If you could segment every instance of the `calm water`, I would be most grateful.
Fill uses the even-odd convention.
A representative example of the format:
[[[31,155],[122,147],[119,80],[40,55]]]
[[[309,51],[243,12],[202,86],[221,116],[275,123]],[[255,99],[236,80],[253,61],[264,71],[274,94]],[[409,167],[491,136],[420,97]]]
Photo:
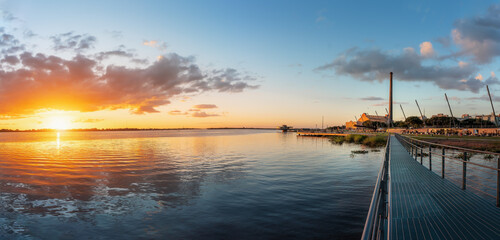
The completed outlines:
[[[382,152],[373,152],[363,155],[351,155],[351,151],[363,148],[356,145],[333,145],[321,138],[297,137],[294,133],[285,134],[269,131],[243,130],[193,130],[187,131],[116,132],[87,132],[79,133],[61,132],[58,138],[57,133],[0,133],[0,239],[359,239],[382,158]]]

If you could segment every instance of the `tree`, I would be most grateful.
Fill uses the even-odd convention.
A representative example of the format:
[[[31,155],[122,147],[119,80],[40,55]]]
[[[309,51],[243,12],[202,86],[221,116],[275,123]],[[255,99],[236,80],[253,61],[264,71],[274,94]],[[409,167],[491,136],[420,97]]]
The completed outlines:
[[[387,126],[387,124],[382,122],[373,122],[369,120],[364,122],[363,121],[363,126],[369,128],[375,129],[382,128],[386,128]]]
[[[408,128],[408,124],[406,122],[402,121],[396,121],[395,123],[394,121],[394,125],[395,127],[404,128]]]
[[[423,126],[423,122],[419,117],[413,116],[409,116],[411,117],[408,117],[405,121],[406,124],[414,128],[418,128]]]
[[[426,120],[426,125],[430,126],[439,127],[450,127],[450,123],[451,125],[452,126],[458,126],[459,122],[456,118],[446,117],[433,117],[431,118]]]

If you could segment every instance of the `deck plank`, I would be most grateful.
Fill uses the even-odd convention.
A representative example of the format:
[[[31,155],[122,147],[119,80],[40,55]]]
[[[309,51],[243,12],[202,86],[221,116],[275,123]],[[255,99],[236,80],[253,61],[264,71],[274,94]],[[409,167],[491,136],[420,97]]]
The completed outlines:
[[[395,137],[391,135],[390,158],[390,166],[389,170],[391,185],[391,213],[390,217],[391,231],[390,238],[395,239],[500,239],[500,209],[484,199],[467,190],[462,190],[447,179],[442,179],[439,175],[420,164],[420,159],[414,160],[402,145]]]

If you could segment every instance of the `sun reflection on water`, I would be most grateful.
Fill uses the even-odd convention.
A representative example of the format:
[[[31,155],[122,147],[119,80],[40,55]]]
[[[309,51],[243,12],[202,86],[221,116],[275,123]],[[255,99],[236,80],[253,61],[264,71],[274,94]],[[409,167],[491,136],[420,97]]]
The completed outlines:
[[[56,139],[57,145],[58,153],[59,155],[60,143],[60,132],[57,132],[57,141]]]

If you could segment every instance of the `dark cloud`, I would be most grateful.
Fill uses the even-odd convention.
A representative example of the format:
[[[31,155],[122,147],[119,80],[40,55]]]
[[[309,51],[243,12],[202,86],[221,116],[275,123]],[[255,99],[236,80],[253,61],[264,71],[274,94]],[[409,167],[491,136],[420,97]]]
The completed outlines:
[[[6,33],[5,33],[3,28],[0,28],[0,53],[5,55],[6,54],[13,54],[24,50],[25,48],[23,44],[21,44],[19,40],[14,37],[16,36]]]
[[[474,60],[479,63],[482,64],[491,62],[493,58],[500,55],[500,4],[495,4],[490,6],[487,12],[482,16],[477,16],[470,18],[459,19],[454,23],[455,28],[452,32],[452,36],[454,43],[458,45],[462,50],[458,55],[469,55],[473,56]]]
[[[368,97],[360,98],[360,100],[369,101],[377,101],[384,100],[384,98],[372,96]]]
[[[197,105],[194,105],[193,108],[196,109],[210,109],[217,108],[217,106],[213,104],[201,104]]]
[[[382,81],[388,78],[390,72],[394,72],[395,79],[402,81],[415,81],[432,82],[443,89],[452,89],[476,92],[487,83],[492,84],[499,83],[497,77],[492,77],[485,82],[475,79],[473,74],[478,70],[473,64],[459,66],[458,64],[455,66],[423,65],[424,58],[416,53],[413,48],[406,48],[401,54],[391,54],[378,50],[360,50],[352,48],[336,58],[332,63],[318,67],[316,70],[334,70],[337,74],[350,76],[356,79],[364,81]]]
[[[490,101],[490,100],[488,95],[483,95],[479,97],[473,97],[465,98],[468,100],[477,100],[486,101]],[[496,102],[500,102],[500,97],[494,96],[492,96],[492,101]]]
[[[195,112],[191,114],[192,117],[203,118],[209,117],[213,117],[222,116],[218,114],[212,114],[201,111],[202,112]]]
[[[7,55],[5,56],[4,57],[4,58],[0,60],[0,63],[6,63],[10,65],[15,65],[19,63],[20,62],[17,56],[10,55],[12,56]]]
[[[61,34],[50,37],[53,42],[55,50],[69,50],[80,51],[87,50],[94,47],[93,46],[97,41],[96,37],[89,35],[85,34],[81,35],[79,34],[75,34],[71,32]]]
[[[116,56],[119,57],[131,58],[135,55],[132,53],[128,52],[124,50],[115,50],[111,51],[99,52],[100,53],[96,54],[96,58],[100,60],[106,59],[110,57]]]
[[[448,37],[438,37],[440,38],[436,38],[435,41],[436,41],[442,45],[444,47],[450,47],[451,45],[451,39]]]
[[[158,112],[157,107],[169,104],[171,97],[197,94],[208,91],[229,92],[239,92],[257,87],[246,82],[253,80],[251,76],[243,75],[234,69],[210,70],[203,71],[196,63],[194,57],[184,57],[174,53],[166,54],[152,63],[142,62],[146,66],[140,67],[135,66],[106,65],[100,60],[113,56],[124,57],[133,64],[135,59],[130,52],[122,49],[85,55],[81,50],[90,48],[96,39],[87,35],[76,35],[72,33],[60,34],[53,39],[58,49],[66,49],[74,53],[73,58],[68,58],[25,50],[15,54],[7,54],[3,51],[0,56],[1,64],[5,65],[10,64],[16,66],[0,68],[0,101],[7,104],[0,104],[0,115],[28,115],[43,109],[50,109],[80,111],[94,111],[106,109],[129,109],[132,113],[141,114]],[[20,46],[19,41],[11,35],[1,32],[5,36],[2,41],[1,49],[7,49],[13,46]],[[207,113],[206,117],[215,115]],[[198,114],[198,118],[204,114]]]

